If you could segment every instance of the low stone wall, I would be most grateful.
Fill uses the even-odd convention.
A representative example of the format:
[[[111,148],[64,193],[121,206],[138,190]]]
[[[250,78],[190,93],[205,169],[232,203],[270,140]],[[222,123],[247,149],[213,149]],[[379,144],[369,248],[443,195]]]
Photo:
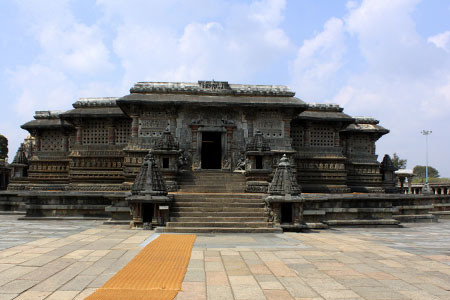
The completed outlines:
[[[316,229],[320,223],[330,226],[398,226],[399,222],[391,217],[397,212],[396,208],[392,206],[392,200],[385,194],[302,194],[305,199],[303,215],[305,223]]]
[[[450,218],[450,195],[425,195],[403,194],[303,194],[305,201],[303,214],[305,222],[317,227],[321,223],[330,226],[395,226],[400,223],[415,222],[435,222],[440,218]]]
[[[437,217],[430,213],[434,210],[434,196],[415,195],[409,194],[403,195],[391,195],[393,205],[398,209],[397,213],[393,215],[394,218],[402,222],[437,222]]]
[[[409,222],[430,222],[435,221],[439,218],[450,218],[450,195],[359,194],[302,194],[305,199],[303,210],[304,220],[310,228],[325,228],[329,226],[396,226],[400,223]],[[125,222],[131,220],[130,210],[124,197],[130,192],[89,192],[57,191],[53,192],[35,191],[0,191],[0,211],[18,213],[16,212],[26,213],[25,218],[29,219],[38,218],[59,218],[110,219],[110,222]]]
[[[71,218],[94,219],[104,219],[111,218],[112,212],[105,210],[116,200],[125,199],[125,193],[84,192],[61,192],[57,191],[53,192],[35,191],[20,191],[15,192],[0,192],[0,209],[6,211],[22,211],[26,213],[24,218],[28,219],[45,218]]]
[[[432,214],[439,218],[448,219],[450,219],[450,195],[432,195],[434,196],[429,196],[432,198],[433,206]]]
[[[0,191],[0,210],[1,212],[12,213],[21,213],[19,212],[25,213],[26,209],[25,204],[25,199],[21,194],[20,196],[20,192],[14,191]]]

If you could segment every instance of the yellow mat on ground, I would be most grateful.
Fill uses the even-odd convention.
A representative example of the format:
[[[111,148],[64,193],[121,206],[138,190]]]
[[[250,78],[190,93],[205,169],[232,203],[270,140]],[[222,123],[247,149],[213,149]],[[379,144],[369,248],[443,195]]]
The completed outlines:
[[[163,234],[149,244],[123,268],[100,288],[84,300],[104,300],[108,299],[123,300],[170,300],[174,299],[181,287],[190,258],[192,249],[196,236],[194,235],[169,235]]]

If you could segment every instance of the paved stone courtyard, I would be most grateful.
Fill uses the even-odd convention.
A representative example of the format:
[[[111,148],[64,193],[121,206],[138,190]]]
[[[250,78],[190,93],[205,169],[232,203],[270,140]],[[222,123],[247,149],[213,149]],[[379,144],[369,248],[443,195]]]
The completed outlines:
[[[444,220],[436,224],[409,224],[404,228],[348,228],[306,233],[260,234],[198,235],[181,291],[176,299],[341,299],[450,299],[450,221]],[[107,226],[95,221],[18,221],[16,216],[0,215],[0,299],[83,299],[106,281],[131,260],[142,247],[157,236],[153,231],[130,230],[122,226]]]

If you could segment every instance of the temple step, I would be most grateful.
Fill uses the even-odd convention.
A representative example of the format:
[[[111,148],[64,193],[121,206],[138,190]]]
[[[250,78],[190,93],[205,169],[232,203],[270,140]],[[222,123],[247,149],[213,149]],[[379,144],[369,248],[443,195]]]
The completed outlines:
[[[173,193],[174,199],[171,207],[170,220],[162,231],[181,233],[189,232],[198,233],[267,233],[280,232],[280,228],[272,228],[272,223],[267,221],[262,194],[245,193],[246,181],[245,176],[241,173],[208,170],[196,172],[184,172],[178,182],[180,191]]]
[[[171,232],[222,233],[260,233],[279,232],[279,228],[272,228],[272,223],[267,221],[263,197],[259,194],[233,193],[173,193],[174,199],[171,209],[170,220],[166,225],[163,232]]]
[[[165,226],[169,228],[172,227],[195,227],[193,228],[202,227],[211,227],[212,223],[214,227],[233,228],[262,228],[271,227],[272,224],[271,224],[267,222],[247,222],[249,221],[241,222],[220,222],[207,221],[203,222],[168,222]],[[206,219],[208,218],[204,218],[204,220]]]
[[[198,216],[196,217],[171,217],[170,223],[171,222],[200,222],[204,221],[213,222],[266,222],[267,218],[263,216],[255,217],[226,217],[210,216],[206,217],[202,216]]]
[[[236,206],[238,207],[229,207],[219,206],[215,205],[217,206],[199,207],[172,207],[171,211],[174,212],[201,212],[206,213],[206,212],[210,213],[215,212],[249,212],[247,213],[254,212],[258,212],[262,213],[265,209],[264,208],[244,207]]]
[[[252,211],[241,212],[243,211],[232,211],[234,212],[226,211],[216,211],[212,212],[212,211],[208,212],[207,218],[215,218],[213,217],[222,218],[233,217],[237,218],[241,217],[244,219],[249,218],[249,219],[262,217],[264,219],[265,215],[264,209],[258,212]],[[191,211],[180,211],[176,212],[171,212],[171,218],[190,218],[205,217],[205,213],[198,211],[199,212]]]
[[[215,201],[208,201],[206,202],[175,202],[172,207],[174,208],[179,207],[177,208],[186,207],[217,207],[218,203],[219,202]],[[264,203],[260,202],[255,202],[251,203],[247,202],[223,202],[219,203],[222,207],[231,207],[252,208],[260,208],[264,207]],[[207,199],[201,199],[204,201]]]
[[[162,228],[162,232],[181,233],[205,233],[203,234],[212,233],[281,233],[283,229],[279,228],[240,228],[218,227],[166,227]]]
[[[188,172],[183,173],[178,180],[179,190],[181,192],[189,192],[193,193],[197,192],[204,193],[241,193],[245,192],[246,181],[245,176],[241,173],[224,172],[219,170],[215,171],[209,170],[208,171]]]

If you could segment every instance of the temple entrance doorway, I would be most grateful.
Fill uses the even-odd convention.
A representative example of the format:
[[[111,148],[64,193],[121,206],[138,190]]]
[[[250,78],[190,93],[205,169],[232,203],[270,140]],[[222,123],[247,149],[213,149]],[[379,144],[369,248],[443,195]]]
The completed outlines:
[[[154,212],[154,204],[152,203],[142,203],[142,219],[143,223],[151,223]]]
[[[201,159],[201,163],[202,169],[221,169],[222,157],[222,132],[202,132]]]

